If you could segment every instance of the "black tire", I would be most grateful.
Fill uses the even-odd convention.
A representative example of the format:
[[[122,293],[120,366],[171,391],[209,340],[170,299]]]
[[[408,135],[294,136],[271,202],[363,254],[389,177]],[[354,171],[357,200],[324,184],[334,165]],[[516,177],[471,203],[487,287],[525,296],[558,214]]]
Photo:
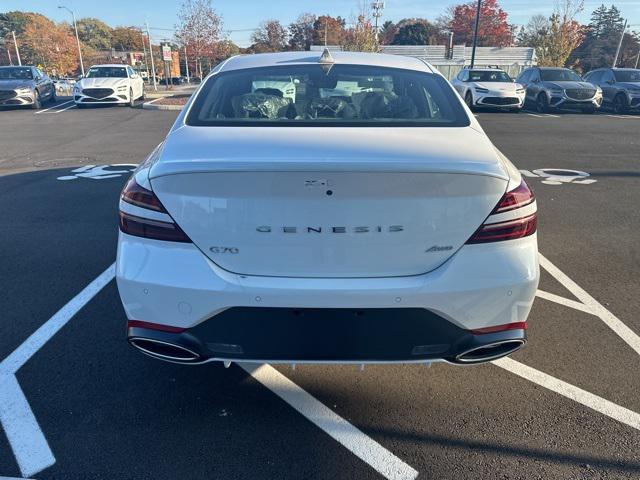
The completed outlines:
[[[473,110],[473,97],[471,92],[469,90],[465,95],[464,100],[469,109]]]
[[[544,93],[540,93],[536,99],[536,110],[540,113],[548,113],[550,108],[549,105],[549,100],[546,94]]]
[[[40,94],[38,90],[36,90],[34,94],[34,101],[32,105],[31,104],[31,108],[37,110],[42,108],[42,104]]]
[[[131,87],[130,89],[129,94],[129,102],[128,106],[131,107],[135,107],[135,100],[133,95],[133,91]]]
[[[55,87],[56,86],[54,86],[51,94],[49,100],[50,103],[55,103],[57,100],[57,93]]]
[[[613,102],[613,109],[614,113],[618,114],[622,114],[627,113],[628,107],[626,97],[624,94],[620,93],[615,96]]]

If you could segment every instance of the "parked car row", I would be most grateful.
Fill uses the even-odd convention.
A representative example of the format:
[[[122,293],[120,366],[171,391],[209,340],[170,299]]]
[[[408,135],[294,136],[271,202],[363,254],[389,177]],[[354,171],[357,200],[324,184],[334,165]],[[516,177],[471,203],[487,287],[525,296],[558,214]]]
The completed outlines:
[[[603,106],[610,108],[617,113],[640,112],[640,69],[620,68],[602,68],[589,72],[582,78],[574,71],[567,68],[545,67],[531,67],[522,71],[515,81],[505,71],[494,68],[464,68],[451,83],[470,109],[487,108],[505,110],[516,112],[525,107],[535,108],[538,112],[545,113],[555,109],[577,110],[587,113],[593,113]]]

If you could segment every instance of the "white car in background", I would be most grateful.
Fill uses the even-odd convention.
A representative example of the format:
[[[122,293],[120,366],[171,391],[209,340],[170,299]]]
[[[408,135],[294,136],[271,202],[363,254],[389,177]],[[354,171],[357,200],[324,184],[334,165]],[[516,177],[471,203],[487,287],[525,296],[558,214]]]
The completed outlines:
[[[539,278],[535,198],[517,169],[495,147],[444,77],[421,59],[391,55],[329,51],[319,55],[304,51],[231,57],[213,70],[192,96],[165,139],[137,169],[121,193],[116,279],[128,322],[127,340],[140,351],[159,359],[192,365],[212,361],[377,363],[446,361],[457,364],[481,363],[510,354],[526,343],[526,320],[533,303]]]
[[[73,98],[75,103],[79,108],[87,105],[106,104],[125,104],[133,107],[136,99],[144,99],[144,82],[142,78],[131,66],[119,64],[93,65],[83,78],[76,82],[73,89]]]
[[[513,111],[518,112],[524,105],[526,91],[524,87],[516,82],[503,70],[492,68],[463,68],[451,83],[470,109],[480,107]]]

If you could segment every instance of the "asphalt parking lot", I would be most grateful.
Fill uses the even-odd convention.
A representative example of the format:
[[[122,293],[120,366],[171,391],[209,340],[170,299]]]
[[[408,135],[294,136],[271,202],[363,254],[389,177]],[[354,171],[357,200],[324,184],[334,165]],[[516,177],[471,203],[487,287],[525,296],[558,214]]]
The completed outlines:
[[[135,352],[125,341],[125,319],[113,277],[117,230],[117,197],[131,169],[161,141],[178,113],[115,107],[77,110],[61,100],[48,111],[0,110],[0,374],[0,476],[45,479],[127,478],[146,479],[309,479],[314,478],[471,479],[640,479],[640,192],[640,116],[480,112],[477,117],[496,145],[524,172],[538,199],[542,280],[529,322],[529,345],[511,357],[484,366],[456,367],[447,365],[351,366],[251,366],[209,364],[193,367],[162,363]]]

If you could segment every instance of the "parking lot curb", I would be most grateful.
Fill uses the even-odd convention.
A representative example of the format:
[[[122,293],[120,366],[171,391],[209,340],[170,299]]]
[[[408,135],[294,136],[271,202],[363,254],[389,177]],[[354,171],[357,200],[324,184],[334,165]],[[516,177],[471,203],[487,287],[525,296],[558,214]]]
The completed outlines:
[[[142,108],[144,109],[153,110],[172,110],[177,111],[181,110],[185,106],[183,105],[157,105],[152,102],[154,102],[160,98],[147,102],[146,102],[142,104]]]

